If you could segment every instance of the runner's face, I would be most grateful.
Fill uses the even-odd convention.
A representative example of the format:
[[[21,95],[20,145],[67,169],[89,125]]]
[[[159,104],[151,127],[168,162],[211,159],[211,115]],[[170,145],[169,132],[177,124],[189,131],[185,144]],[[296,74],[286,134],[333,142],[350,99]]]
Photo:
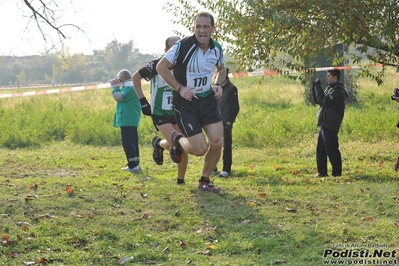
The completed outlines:
[[[211,25],[211,19],[210,17],[198,16],[195,21],[195,25],[193,27],[196,39],[198,40],[199,44],[208,44],[209,41],[211,37],[211,35],[214,31],[215,27]]]

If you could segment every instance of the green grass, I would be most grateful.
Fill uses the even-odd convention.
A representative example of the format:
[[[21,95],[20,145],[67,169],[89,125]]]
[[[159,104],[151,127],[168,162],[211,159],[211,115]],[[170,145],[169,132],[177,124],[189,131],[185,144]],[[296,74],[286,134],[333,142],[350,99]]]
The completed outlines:
[[[112,128],[113,103],[108,90],[67,93],[56,95],[3,99],[1,104],[0,193],[0,233],[2,237],[0,252],[0,265],[29,265],[44,259],[51,265],[264,265],[323,265],[323,254],[326,249],[347,250],[344,245],[356,246],[354,250],[377,249],[366,245],[384,245],[384,251],[398,250],[399,224],[399,176],[392,168],[398,154],[396,119],[399,105],[389,99],[398,74],[392,73],[384,88],[360,79],[359,104],[348,107],[340,137],[341,151],[343,155],[343,175],[339,178],[315,178],[316,107],[304,105],[301,96],[303,88],[294,82],[268,78],[259,86],[255,78],[233,80],[239,88],[241,112],[234,127],[233,176],[227,179],[215,177],[215,184],[222,189],[218,195],[196,191],[196,186],[204,158],[190,156],[185,186],[176,185],[176,165],[171,162],[166,151],[164,166],[158,166],[152,160],[150,142],[155,132],[149,117],[143,117],[140,127],[140,154],[143,171],[136,175],[119,170],[125,163],[118,129]],[[74,192],[67,194],[66,187],[72,187]]]

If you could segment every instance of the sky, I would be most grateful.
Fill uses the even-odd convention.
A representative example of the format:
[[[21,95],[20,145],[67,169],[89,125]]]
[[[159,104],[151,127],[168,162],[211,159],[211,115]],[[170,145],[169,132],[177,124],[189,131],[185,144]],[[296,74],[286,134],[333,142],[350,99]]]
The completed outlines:
[[[85,33],[80,32],[74,27],[68,27],[62,28],[67,37],[63,44],[69,48],[72,54],[76,53],[91,54],[93,50],[103,50],[110,41],[116,40],[120,43],[126,43],[133,39],[134,47],[144,54],[164,54],[164,43],[166,38],[175,34],[173,30],[178,30],[186,34],[192,34],[187,30],[172,24],[171,19],[172,15],[162,9],[166,0],[114,0],[110,1],[88,0],[58,0],[59,7],[63,12],[59,19],[60,23],[74,24],[80,27]],[[0,35],[2,36],[0,44],[0,56],[21,56],[42,54],[56,42],[61,49],[58,38],[52,29],[47,26],[42,29],[48,36],[46,43],[34,22],[28,20],[29,10],[24,4],[22,0],[0,0]],[[33,3],[39,1],[33,0]]]

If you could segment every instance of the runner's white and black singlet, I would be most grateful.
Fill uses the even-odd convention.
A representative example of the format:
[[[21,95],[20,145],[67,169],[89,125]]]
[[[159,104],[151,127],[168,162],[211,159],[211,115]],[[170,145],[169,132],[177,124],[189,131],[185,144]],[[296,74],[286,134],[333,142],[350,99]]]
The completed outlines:
[[[150,81],[150,91],[151,97],[150,101],[151,111],[152,115],[159,116],[174,116],[172,105],[172,90],[170,86],[163,80],[156,70],[156,66],[161,59],[155,59],[147,64],[145,67],[141,68],[138,72],[145,80]]]
[[[172,47],[165,55],[165,57],[170,63],[174,65],[173,70],[173,74],[176,80],[184,86],[192,88],[192,90],[197,96],[202,98],[208,96],[212,91],[212,79],[215,68],[225,63],[224,62],[223,52],[220,44],[214,40],[210,39],[210,47],[204,54],[198,43],[194,35],[185,38],[180,41],[175,43]],[[173,91],[173,96],[181,97],[179,93]]]

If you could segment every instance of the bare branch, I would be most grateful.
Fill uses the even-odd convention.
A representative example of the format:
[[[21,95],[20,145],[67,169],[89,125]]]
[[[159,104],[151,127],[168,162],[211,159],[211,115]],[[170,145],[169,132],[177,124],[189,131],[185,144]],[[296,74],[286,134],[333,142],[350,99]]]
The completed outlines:
[[[65,39],[66,39],[66,37],[62,31],[61,32],[60,27],[57,27],[44,16],[40,13],[33,7],[32,6],[28,0],[23,0],[24,2],[32,12],[34,17],[36,21],[36,23],[45,41],[46,39],[42,30],[39,24],[38,17],[39,17],[45,21],[45,23],[51,27],[56,30],[56,32],[60,35]],[[43,14],[47,15],[46,9],[50,10],[49,11],[49,12],[53,12],[53,11],[47,8],[46,4],[41,1],[40,1],[43,5],[43,10],[44,8]]]

